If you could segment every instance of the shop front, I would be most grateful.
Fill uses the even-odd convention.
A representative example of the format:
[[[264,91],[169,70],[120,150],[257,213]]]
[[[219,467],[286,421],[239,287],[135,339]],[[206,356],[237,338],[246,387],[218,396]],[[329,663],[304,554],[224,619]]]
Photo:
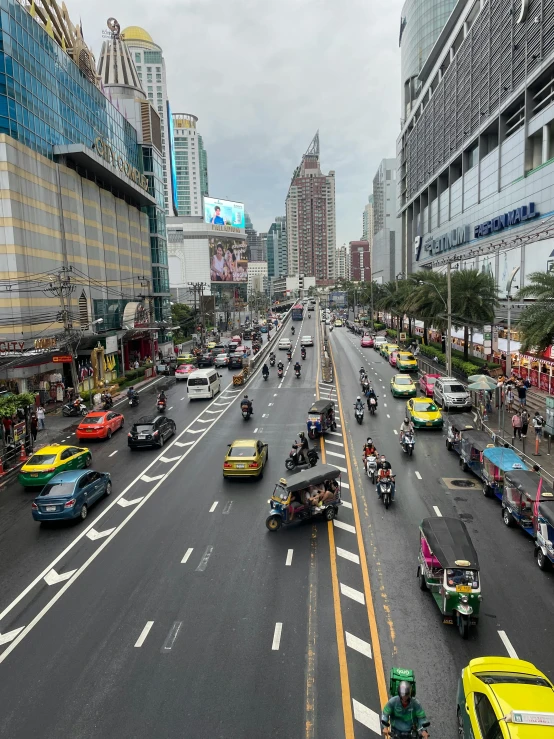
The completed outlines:
[[[4,363],[0,368],[0,394],[9,393],[17,394],[29,392],[35,394],[39,403],[46,408],[54,404],[63,402],[66,388],[71,386],[70,365],[56,360],[63,355],[59,352],[21,357]]]
[[[545,393],[554,395],[554,347],[549,347],[549,349],[540,356],[524,353],[518,354],[513,366],[514,371],[523,379],[529,379],[531,386]]]

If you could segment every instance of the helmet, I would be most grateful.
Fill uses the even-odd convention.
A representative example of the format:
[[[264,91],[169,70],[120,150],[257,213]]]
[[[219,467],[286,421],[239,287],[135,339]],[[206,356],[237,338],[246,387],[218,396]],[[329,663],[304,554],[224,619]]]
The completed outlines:
[[[357,401],[360,401],[361,399],[361,397],[359,396],[357,396]]]
[[[409,424],[409,418],[406,416],[404,420],[405,423],[408,424]]]
[[[246,393],[244,396],[244,399],[248,399],[248,395]]]
[[[399,682],[398,689],[398,694],[400,698],[410,698],[412,693],[412,684],[409,682],[404,680]]]
[[[369,445],[373,444],[373,442],[371,438],[372,437],[368,437],[366,443]]]
[[[303,439],[305,437],[305,433],[302,431],[300,432],[299,433],[299,438]]]

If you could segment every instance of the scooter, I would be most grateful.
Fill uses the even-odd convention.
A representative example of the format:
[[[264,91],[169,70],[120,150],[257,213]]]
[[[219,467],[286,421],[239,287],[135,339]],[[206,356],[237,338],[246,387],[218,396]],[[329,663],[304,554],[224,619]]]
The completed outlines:
[[[133,394],[135,395],[129,396],[129,406],[134,407],[138,406],[139,402],[139,398],[138,394]]]
[[[293,448],[290,452],[289,456],[285,462],[285,466],[288,471],[292,471],[299,466],[305,466],[306,464],[304,461],[299,463],[298,458],[298,450]],[[318,452],[313,448],[308,449],[306,454],[308,459],[308,467],[314,467],[319,459]]]
[[[377,473],[377,460],[375,455],[370,455],[366,457],[366,472],[368,476],[371,480],[372,484],[375,484]]]
[[[158,400],[157,403],[157,409],[159,413],[165,412],[166,408],[166,400]]]
[[[302,360],[305,360],[306,358],[306,351],[303,349],[301,352],[301,356]]]
[[[376,411],[377,407],[377,401],[375,397],[370,397],[368,402],[369,406],[369,410],[371,415],[374,415]]]
[[[389,735],[390,739],[399,739],[399,737],[410,737],[410,739],[419,739],[423,736],[422,732],[427,730],[430,725],[430,721],[422,722],[422,727],[418,730],[414,728],[407,734],[403,731],[400,735],[394,727],[390,729]],[[383,727],[390,727],[390,721],[382,721]]]
[[[110,410],[113,406],[113,399],[111,395],[102,395],[103,409],[104,410]]]
[[[362,406],[355,405],[355,416],[358,423],[361,424],[363,423],[364,414],[364,410]]]
[[[269,362],[270,360],[270,366],[273,367],[274,367],[275,363],[275,356],[271,356]]]
[[[246,403],[242,404],[241,405],[241,410],[242,416],[244,420],[249,420],[252,413],[252,408]]]
[[[87,414],[88,410],[86,406],[81,402],[77,407],[72,401],[62,407],[62,415],[66,417],[83,416]]]
[[[294,335],[295,331],[295,327],[293,326],[291,326],[291,334]]]
[[[406,432],[403,436],[401,443],[401,445],[403,452],[409,454],[409,456],[412,456],[414,449],[415,445],[415,441],[414,434]]]
[[[267,373],[263,373],[263,377],[264,381],[267,381],[269,374],[269,372],[265,372]]]
[[[295,373],[296,379],[300,379],[301,375],[301,372],[299,368],[297,368],[296,370],[295,368]]]
[[[283,374],[284,374],[283,368],[278,368],[277,373],[278,378],[283,378]]]
[[[394,476],[391,476],[387,478],[382,478],[377,484],[378,492],[387,511],[392,501],[393,485],[395,484],[395,480]]]
[[[292,354],[293,353],[289,352],[287,354],[288,361],[291,362],[292,358]]]

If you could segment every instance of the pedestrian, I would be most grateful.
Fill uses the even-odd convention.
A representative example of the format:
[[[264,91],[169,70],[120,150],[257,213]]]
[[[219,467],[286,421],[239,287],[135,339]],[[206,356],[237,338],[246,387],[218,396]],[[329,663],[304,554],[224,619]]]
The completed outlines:
[[[535,433],[535,451],[534,456],[541,456],[539,451],[540,445],[542,439],[543,431],[543,426],[545,425],[545,421],[538,411],[534,413],[533,422],[533,426]]]
[[[11,436],[11,433],[13,422],[11,417],[6,416],[2,420],[3,427],[4,431],[4,439],[7,444]]]
[[[512,417],[513,437],[514,441],[517,436],[521,439],[522,423],[521,414],[518,410]]]
[[[492,391],[486,391],[485,394],[485,404],[486,412],[488,415],[492,414],[493,410],[492,401]]]
[[[44,408],[41,404],[37,409],[36,413],[37,417],[38,425],[38,430],[44,430],[45,428],[45,410]]]
[[[525,407],[521,412],[522,427],[521,428],[521,438],[526,438],[529,422],[529,414]]]
[[[514,393],[511,385],[507,388],[505,396],[506,405],[506,409],[509,414],[512,410],[512,406],[514,401]]]
[[[522,407],[526,406],[526,397],[527,389],[523,382],[519,382],[517,386],[517,391],[520,404],[521,408]]]
[[[34,443],[36,441],[38,430],[38,421],[37,417],[35,413],[32,413],[30,422],[31,434]]]

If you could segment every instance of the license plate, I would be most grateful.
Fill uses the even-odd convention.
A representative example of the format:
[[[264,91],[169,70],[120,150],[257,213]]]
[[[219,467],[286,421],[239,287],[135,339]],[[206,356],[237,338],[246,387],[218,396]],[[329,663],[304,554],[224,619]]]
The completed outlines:
[[[237,469],[243,469],[245,468],[245,464],[237,464],[235,465]]]
[[[472,586],[462,585],[457,585],[456,588],[456,592],[467,593],[471,593],[472,588],[470,587]]]
[[[35,473],[30,473],[30,477],[38,477],[38,473],[34,472]]]
[[[46,512],[52,512],[56,511],[56,506],[52,505],[50,506],[46,506],[45,509]]]
[[[433,425],[432,422],[427,422],[426,424],[427,426],[431,426]]]
[[[138,439],[144,440],[145,438],[146,440],[146,435],[138,435]]]

